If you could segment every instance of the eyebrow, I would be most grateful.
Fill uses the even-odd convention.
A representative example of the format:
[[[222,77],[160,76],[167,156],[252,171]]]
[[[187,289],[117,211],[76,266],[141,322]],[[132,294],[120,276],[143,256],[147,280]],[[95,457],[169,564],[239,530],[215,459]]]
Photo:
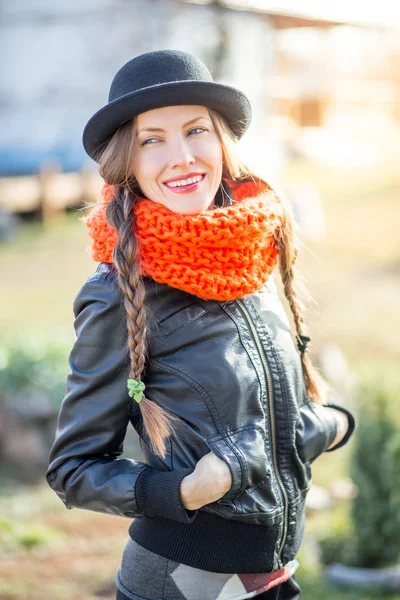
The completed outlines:
[[[146,131],[151,132],[163,132],[165,131],[161,128],[148,127],[138,130],[138,134]],[[209,120],[211,120],[204,116],[200,116],[202,117],[196,117],[183,124],[182,128],[183,127],[185,127],[201,119]]]

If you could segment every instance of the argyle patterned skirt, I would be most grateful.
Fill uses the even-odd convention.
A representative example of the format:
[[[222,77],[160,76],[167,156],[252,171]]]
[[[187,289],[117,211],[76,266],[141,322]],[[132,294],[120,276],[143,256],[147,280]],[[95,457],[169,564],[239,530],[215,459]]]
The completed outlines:
[[[116,600],[243,600],[263,594],[262,598],[279,598],[279,600],[290,599],[296,600],[300,599],[300,589],[292,577],[299,564],[295,559],[279,571],[274,573],[241,574],[223,573],[215,573],[191,567],[163,557],[144,548],[130,538],[124,549],[121,564],[116,573],[115,580],[118,592]],[[272,593],[284,587],[292,591],[288,593]],[[271,589],[271,594],[264,593]]]

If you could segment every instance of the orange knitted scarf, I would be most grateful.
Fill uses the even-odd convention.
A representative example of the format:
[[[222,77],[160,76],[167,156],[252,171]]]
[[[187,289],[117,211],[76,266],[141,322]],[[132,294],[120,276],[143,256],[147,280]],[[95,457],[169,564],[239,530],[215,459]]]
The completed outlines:
[[[259,290],[266,281],[276,265],[278,252],[275,235],[281,224],[282,206],[269,186],[263,182],[234,182],[225,180],[232,191],[234,202],[233,206],[219,207],[193,215],[185,215],[174,213],[161,204],[142,197],[133,205],[134,221],[132,230],[139,241],[139,267],[142,274],[149,276],[156,281],[180,289],[204,299],[232,300]],[[113,262],[112,253],[118,238],[115,229],[108,224],[105,214],[107,204],[113,197],[113,187],[105,184],[102,193],[104,201],[94,208],[83,220],[92,239],[91,252],[93,259],[98,262]]]

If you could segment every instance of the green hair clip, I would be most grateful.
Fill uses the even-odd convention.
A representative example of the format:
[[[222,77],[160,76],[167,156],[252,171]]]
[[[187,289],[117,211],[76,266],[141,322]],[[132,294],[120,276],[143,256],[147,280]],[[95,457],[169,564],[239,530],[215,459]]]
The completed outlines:
[[[138,403],[142,400],[143,396],[143,392],[145,388],[145,384],[144,383],[140,381],[136,381],[135,379],[128,379],[127,381],[128,393],[130,397],[134,398],[134,400]]]

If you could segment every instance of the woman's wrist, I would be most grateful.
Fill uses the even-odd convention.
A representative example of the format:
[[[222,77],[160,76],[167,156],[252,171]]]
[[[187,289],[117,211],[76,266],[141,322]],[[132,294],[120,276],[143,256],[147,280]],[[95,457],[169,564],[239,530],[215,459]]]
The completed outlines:
[[[193,508],[190,504],[190,499],[192,486],[192,482],[191,473],[184,478],[182,480],[180,486],[180,493],[183,506],[188,510],[193,510]]]
[[[346,414],[332,407],[325,407],[329,410],[333,411],[336,420],[337,428],[337,432],[335,438],[331,444],[328,448],[328,450],[334,447],[342,441],[346,434],[348,430],[349,424],[348,418]]]

